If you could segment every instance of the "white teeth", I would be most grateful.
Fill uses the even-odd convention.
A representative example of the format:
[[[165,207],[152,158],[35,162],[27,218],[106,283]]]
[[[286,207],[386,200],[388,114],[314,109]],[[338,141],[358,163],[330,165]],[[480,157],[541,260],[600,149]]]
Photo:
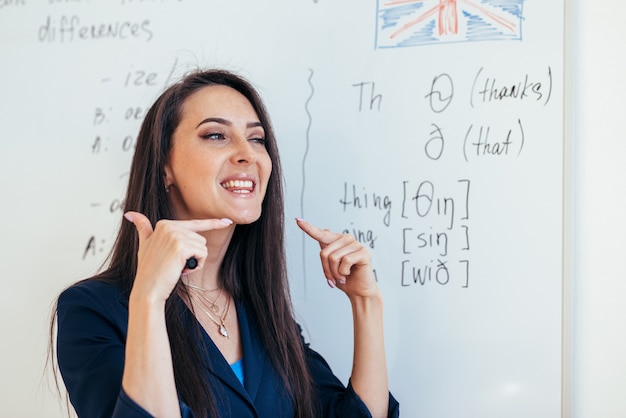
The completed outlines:
[[[230,180],[222,183],[221,182],[221,186],[227,189],[252,189],[254,184],[251,180]],[[234,190],[237,192],[245,192],[249,190],[247,190]]]

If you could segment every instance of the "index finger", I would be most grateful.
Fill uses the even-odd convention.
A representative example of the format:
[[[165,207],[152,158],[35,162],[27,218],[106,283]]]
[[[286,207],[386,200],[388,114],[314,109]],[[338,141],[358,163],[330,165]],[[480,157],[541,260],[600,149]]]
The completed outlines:
[[[327,245],[335,241],[340,234],[335,233],[328,230],[322,230],[299,218],[296,218],[296,221],[299,227],[309,236],[317,241],[321,244]]]
[[[176,221],[177,223],[185,228],[194,232],[200,232],[223,228],[233,224],[233,221],[227,218],[220,219],[202,219],[184,220]]]

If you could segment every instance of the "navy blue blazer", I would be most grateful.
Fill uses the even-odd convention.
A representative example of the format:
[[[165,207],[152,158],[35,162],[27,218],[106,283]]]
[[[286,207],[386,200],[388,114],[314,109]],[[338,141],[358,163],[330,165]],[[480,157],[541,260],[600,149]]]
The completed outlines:
[[[128,296],[115,284],[94,280],[87,280],[74,285],[63,292],[58,299],[57,314],[57,357],[60,371],[73,406],[79,417],[97,418],[102,417],[152,417],[148,413],[125,394],[121,387],[128,319]],[[265,351],[256,331],[252,326],[244,306],[240,302],[236,304],[243,350],[244,386],[238,379],[230,366],[207,334],[203,333],[212,368],[206,368],[206,376],[214,392],[220,417],[250,418],[257,417],[293,417],[294,409],[281,380]],[[319,393],[324,417],[354,418],[372,416],[349,383],[347,389],[332,372],[326,361],[306,344],[305,349],[307,362]],[[388,417],[399,417],[399,403],[390,395]],[[180,401],[182,417],[190,418],[194,416],[190,409]],[[196,320],[192,313],[187,309],[188,323],[192,326]]]

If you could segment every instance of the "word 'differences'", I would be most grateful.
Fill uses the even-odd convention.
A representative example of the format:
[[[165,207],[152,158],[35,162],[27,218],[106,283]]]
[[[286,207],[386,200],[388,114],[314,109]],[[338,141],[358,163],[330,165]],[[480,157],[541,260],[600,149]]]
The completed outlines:
[[[57,42],[62,43],[78,41],[91,41],[103,39],[107,39],[130,40],[134,39],[146,41],[150,41],[154,35],[150,26],[151,24],[150,20],[144,19],[135,21],[125,20],[118,20],[102,22],[86,22],[77,15],[62,15],[58,17],[48,16],[43,24],[39,27],[38,34],[38,40],[41,42]]]
[[[470,240],[469,217],[470,193],[470,180],[461,179],[450,185],[438,185],[429,180],[413,181],[405,180],[393,187],[394,195],[370,191],[360,185],[344,182],[338,202],[343,212],[352,217],[360,213],[367,213],[367,218],[376,220],[368,227],[356,226],[353,220],[342,232],[349,233],[365,245],[375,251],[381,249],[381,244],[395,256],[396,273],[402,287],[435,285],[440,286],[454,286],[466,288],[469,286],[469,262]],[[391,242],[382,243],[378,238],[382,229],[389,229],[396,238]]]
[[[155,36],[154,22],[149,17],[127,17],[132,15],[122,10],[130,7],[147,5],[144,10],[151,13],[158,4],[171,3],[179,3],[183,0],[119,0],[106,5],[107,9],[106,13],[98,13],[97,17],[93,17],[94,5],[88,0],[48,0],[47,4],[51,11],[38,26],[36,30],[37,39],[40,43],[51,44],[69,44],[79,42],[96,42],[110,40],[125,42],[151,42]],[[25,1],[16,1],[0,0],[0,6],[25,4]],[[116,7],[120,9],[109,14]],[[59,13],[61,7],[64,13]]]

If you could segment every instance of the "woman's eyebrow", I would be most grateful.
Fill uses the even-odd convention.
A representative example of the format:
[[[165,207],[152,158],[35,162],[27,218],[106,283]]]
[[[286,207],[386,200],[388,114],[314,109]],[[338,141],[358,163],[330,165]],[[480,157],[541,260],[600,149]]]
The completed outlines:
[[[255,122],[250,122],[247,124],[247,128],[259,127],[263,128],[263,126],[261,122],[257,121]]]
[[[226,119],[217,117],[210,117],[201,121],[196,127],[196,129],[201,126],[201,125],[206,123],[213,122],[229,126],[232,126],[232,122]],[[259,127],[263,127],[262,123],[258,121],[254,121],[256,122],[251,122],[247,123],[246,127],[248,128]]]
[[[230,126],[233,124],[230,121],[222,118],[214,117],[210,117],[201,121],[196,127],[197,128],[203,124],[205,123],[214,122],[221,124],[228,125],[226,126]]]

